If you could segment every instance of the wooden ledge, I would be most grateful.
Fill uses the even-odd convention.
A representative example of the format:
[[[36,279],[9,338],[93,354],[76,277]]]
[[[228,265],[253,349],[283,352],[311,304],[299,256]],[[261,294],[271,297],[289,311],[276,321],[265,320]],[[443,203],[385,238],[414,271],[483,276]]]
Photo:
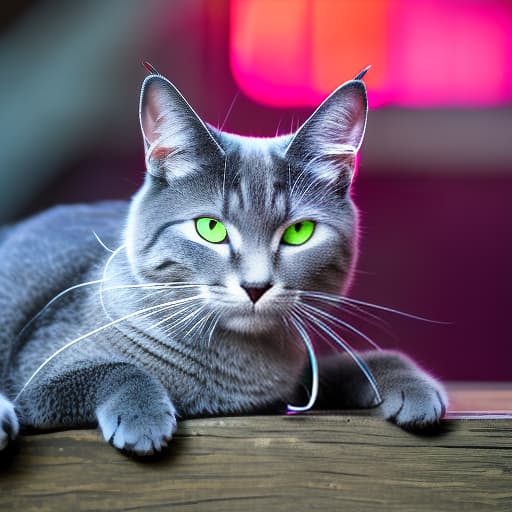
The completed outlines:
[[[408,433],[378,418],[366,415],[344,414],[313,414],[289,416],[234,417],[183,421],[167,453],[158,459],[144,460],[129,459],[105,444],[98,433],[92,430],[62,432],[22,437],[15,454],[4,454],[0,476],[0,510],[81,511],[160,510],[220,511],[261,510],[336,510],[423,511],[512,511],[512,415],[500,406],[486,415],[480,411],[450,416],[435,435],[421,436]],[[458,391],[452,388],[450,394],[455,405]]]

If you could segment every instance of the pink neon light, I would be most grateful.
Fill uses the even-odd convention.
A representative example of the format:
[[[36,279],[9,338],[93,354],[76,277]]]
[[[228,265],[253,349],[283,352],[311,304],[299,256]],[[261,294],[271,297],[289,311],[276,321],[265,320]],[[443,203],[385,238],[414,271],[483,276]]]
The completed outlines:
[[[371,107],[389,104],[417,107],[484,106],[511,103],[512,97],[512,3],[504,0],[364,0],[347,0],[326,4],[326,0],[293,0],[293,9],[290,0],[231,0],[231,66],[234,76],[243,92],[259,102],[276,106],[316,105],[338,84],[353,76],[358,70],[353,63],[360,60],[359,68],[371,63],[374,67],[367,79]]]
[[[429,0],[406,0],[396,14],[401,21],[395,25],[394,40],[390,46],[389,85],[382,93],[391,103],[403,105],[426,106],[483,106],[509,102],[512,98],[512,79],[507,63],[512,56],[512,14],[510,4],[490,0],[481,2]]]
[[[306,61],[309,54],[309,40],[303,36],[308,32],[308,15],[309,0],[296,0],[291,10],[288,1],[276,0],[273,5],[267,0],[260,0],[260,2],[231,2],[231,67],[244,92],[257,101],[267,97],[267,104],[279,106],[285,104],[292,105],[301,104],[303,99],[315,94],[309,76],[310,67]],[[286,35],[283,38],[283,27]]]

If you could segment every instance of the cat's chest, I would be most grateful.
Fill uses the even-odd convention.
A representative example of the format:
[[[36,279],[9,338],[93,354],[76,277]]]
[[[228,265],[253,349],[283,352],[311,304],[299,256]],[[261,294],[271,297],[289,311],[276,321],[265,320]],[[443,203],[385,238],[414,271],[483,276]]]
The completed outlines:
[[[241,347],[224,346],[219,344],[200,350],[196,347],[186,346],[176,343],[158,344],[153,340],[142,341],[131,356],[157,377],[166,387],[179,413],[184,417],[211,414],[224,414],[250,412],[280,402],[286,402],[292,398],[304,363],[300,354],[293,351],[286,353],[267,352],[249,347],[245,350]]]
[[[279,402],[287,401],[296,385],[296,380],[290,373],[289,369],[285,367],[280,368],[256,367],[247,362],[244,368],[240,367],[238,369],[222,367],[210,362],[210,366],[198,368],[194,375],[186,375],[172,372],[167,375],[169,386],[169,393],[174,399],[177,408],[185,415],[221,414],[248,412]]]

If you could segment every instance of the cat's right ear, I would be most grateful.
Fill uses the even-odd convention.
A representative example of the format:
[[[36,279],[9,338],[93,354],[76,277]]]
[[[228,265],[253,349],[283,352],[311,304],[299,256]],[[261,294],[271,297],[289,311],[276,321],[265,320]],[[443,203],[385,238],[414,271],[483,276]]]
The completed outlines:
[[[340,86],[326,99],[293,136],[286,151],[287,157],[310,170],[315,177],[327,183],[338,183],[345,190],[350,184],[354,173],[357,153],[363,141],[368,111],[366,89],[360,77],[364,76],[366,69],[354,79]]]
[[[204,123],[190,106],[175,86],[164,77],[160,75],[152,74],[144,80],[141,91],[139,112],[141,128],[144,140],[147,171],[154,176],[168,178],[186,176],[200,171],[203,165],[212,159],[214,155],[223,156],[224,152],[215,140]]]

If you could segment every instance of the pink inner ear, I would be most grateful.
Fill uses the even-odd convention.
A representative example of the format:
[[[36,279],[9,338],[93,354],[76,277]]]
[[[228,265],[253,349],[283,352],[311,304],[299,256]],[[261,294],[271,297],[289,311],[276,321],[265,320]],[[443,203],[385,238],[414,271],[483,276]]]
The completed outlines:
[[[144,95],[141,112],[141,122],[144,135],[147,141],[151,144],[159,137],[159,120],[163,106],[162,101],[163,91],[159,84],[152,82],[147,87]]]
[[[348,139],[350,143],[359,148],[361,144],[364,133],[364,129],[365,125],[364,120],[364,113],[362,110],[361,112],[357,112],[357,116],[354,121],[353,124],[349,129]]]
[[[169,155],[175,151],[175,149],[173,148],[163,147],[159,146],[154,148],[151,152],[150,158],[153,159],[162,160],[166,159]]]
[[[158,113],[154,112],[151,104],[149,105],[144,105],[141,117],[142,119],[142,127],[144,135],[147,141],[151,144],[156,140],[158,136],[157,129],[157,123],[156,121]]]

